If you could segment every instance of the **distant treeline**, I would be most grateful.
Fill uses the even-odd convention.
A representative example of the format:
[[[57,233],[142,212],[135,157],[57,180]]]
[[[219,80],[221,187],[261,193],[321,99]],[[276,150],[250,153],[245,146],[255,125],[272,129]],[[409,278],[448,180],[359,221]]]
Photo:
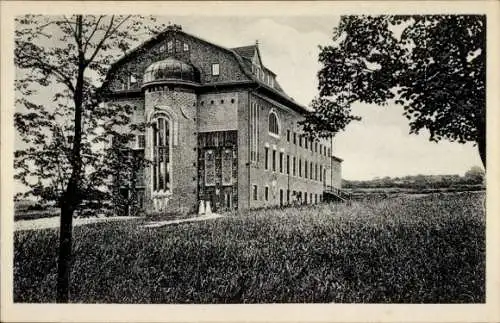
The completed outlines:
[[[436,188],[452,188],[470,186],[484,186],[484,172],[480,171],[476,168],[473,168],[463,176],[457,175],[419,175],[390,178],[392,177],[375,178],[371,180],[343,180],[343,188],[351,189],[362,188],[406,188],[413,189]]]

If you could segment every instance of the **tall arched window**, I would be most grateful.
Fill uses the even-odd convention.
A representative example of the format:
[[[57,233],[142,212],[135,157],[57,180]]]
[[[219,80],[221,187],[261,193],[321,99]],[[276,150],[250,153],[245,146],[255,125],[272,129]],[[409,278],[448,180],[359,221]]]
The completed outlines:
[[[274,135],[279,136],[279,121],[277,116],[275,112],[273,111],[271,111],[269,115],[269,133]]]
[[[153,130],[153,191],[167,191],[171,189],[170,176],[170,148],[171,144],[170,137],[170,126],[169,119],[162,116],[155,119],[152,124]]]

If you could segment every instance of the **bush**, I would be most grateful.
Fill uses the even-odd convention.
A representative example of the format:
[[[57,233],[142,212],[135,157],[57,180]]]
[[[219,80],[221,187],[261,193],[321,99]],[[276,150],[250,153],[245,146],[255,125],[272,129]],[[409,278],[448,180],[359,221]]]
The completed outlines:
[[[292,208],[243,212],[239,215],[210,221],[151,229],[142,228],[132,221],[91,225],[75,228],[74,258],[71,291],[72,302],[98,303],[276,303],[288,302],[399,303],[468,303],[485,301],[485,218],[482,206],[484,194],[464,193],[410,197],[406,196],[371,202],[354,202],[349,206],[338,204],[307,206]],[[55,288],[57,230],[16,232],[14,264],[14,298],[16,302],[54,302]]]

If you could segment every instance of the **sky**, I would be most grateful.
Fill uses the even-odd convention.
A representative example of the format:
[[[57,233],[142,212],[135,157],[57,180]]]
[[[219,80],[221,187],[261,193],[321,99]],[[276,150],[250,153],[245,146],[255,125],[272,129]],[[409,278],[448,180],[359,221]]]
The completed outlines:
[[[394,177],[422,174],[457,174],[462,175],[472,166],[482,164],[476,147],[443,141],[439,143],[430,142],[426,133],[410,136],[408,122],[402,114],[403,110],[401,106],[392,106],[382,107],[357,104],[353,108],[354,114],[361,116],[363,121],[350,123],[346,129],[335,136],[333,153],[343,159],[342,170],[342,178],[350,180],[361,180],[387,176]],[[276,17],[256,16],[247,17],[237,16],[161,16],[158,22],[180,24],[184,31],[221,46],[229,48],[254,44],[258,40],[263,64],[276,73],[278,81],[287,94],[306,107],[318,91],[316,74],[320,67],[318,61],[319,45],[332,44],[331,33],[339,20],[339,16],[315,16],[311,17],[295,16]]]
[[[350,123],[344,131],[337,134],[334,140],[334,154],[343,159],[342,169],[343,179],[358,180],[388,176],[393,177],[422,174],[457,174],[462,175],[473,165],[482,165],[477,149],[471,144],[461,144],[444,141],[438,143],[430,142],[428,134],[424,131],[417,135],[410,135],[408,121],[403,115],[403,107],[396,105],[383,107],[358,104],[353,107],[354,114],[361,116],[363,121]],[[258,40],[263,63],[277,74],[277,80],[286,92],[297,101],[307,106],[317,92],[317,81],[316,74],[320,67],[318,61],[319,45],[332,44],[332,31],[339,21],[339,16],[303,17],[254,17],[246,18],[204,17],[200,18],[192,17],[166,17],[159,20],[182,25],[183,30],[225,47],[233,47],[253,44]]]

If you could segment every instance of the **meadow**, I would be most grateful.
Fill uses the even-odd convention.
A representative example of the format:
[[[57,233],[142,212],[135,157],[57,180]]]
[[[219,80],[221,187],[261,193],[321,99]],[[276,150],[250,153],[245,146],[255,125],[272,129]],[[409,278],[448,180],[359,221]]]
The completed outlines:
[[[460,193],[398,196],[376,201],[355,201],[351,204],[326,204],[243,212],[211,221],[147,229],[140,226],[142,220],[97,224],[74,228],[74,257],[70,301],[77,303],[290,303],[317,302],[364,303],[485,303],[485,216],[483,208],[484,192]],[[14,240],[14,302],[55,302],[57,230],[48,230],[15,232]]]

